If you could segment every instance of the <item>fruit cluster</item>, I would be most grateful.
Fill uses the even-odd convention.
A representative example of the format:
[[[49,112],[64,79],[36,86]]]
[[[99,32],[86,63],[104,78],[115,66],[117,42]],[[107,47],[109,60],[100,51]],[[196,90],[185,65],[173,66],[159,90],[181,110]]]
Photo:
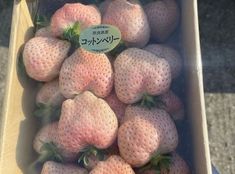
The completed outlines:
[[[170,89],[172,80],[177,78],[181,73],[183,60],[177,50],[164,43],[175,30],[179,22],[180,15],[179,8],[175,0],[160,0],[144,1],[144,5],[135,0],[106,0],[94,5],[87,5],[80,3],[68,3],[56,11],[52,17],[49,25],[38,30],[33,38],[26,43],[23,52],[23,61],[27,75],[33,79],[44,83],[37,95],[36,100],[37,108],[34,114],[41,119],[43,126],[34,139],[33,146],[39,157],[29,168],[29,174],[38,171],[42,174],[139,174],[153,174],[157,173],[164,174],[189,174],[190,170],[186,163],[176,152],[179,139],[174,120],[184,120],[184,106],[180,98]],[[123,49],[114,50],[115,54],[93,53],[81,48],[76,42],[81,31],[91,26],[100,24],[108,24],[118,27],[121,33]]]

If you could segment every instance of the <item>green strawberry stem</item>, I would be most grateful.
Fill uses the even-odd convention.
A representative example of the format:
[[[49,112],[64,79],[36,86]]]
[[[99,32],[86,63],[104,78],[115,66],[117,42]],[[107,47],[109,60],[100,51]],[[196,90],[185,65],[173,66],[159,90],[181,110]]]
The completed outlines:
[[[77,22],[75,23],[71,26],[66,29],[65,30],[63,34],[62,38],[69,41],[70,42],[77,48],[80,46],[79,42],[79,38],[81,31],[81,27],[79,22]]]
[[[106,154],[105,150],[97,149],[97,148],[93,146],[89,146],[85,148],[79,153],[79,154],[78,164],[80,164],[85,167],[89,166],[89,158],[90,156],[94,156],[98,158],[97,159],[100,161],[103,161],[105,157],[105,152]]]
[[[141,106],[146,107],[150,109],[156,105],[156,103],[154,98],[155,97],[148,94],[146,92],[143,96],[143,97],[140,104]]]
[[[154,155],[151,159],[149,163],[148,163],[144,166],[138,170],[141,173],[147,170],[155,170],[156,172],[157,173],[161,174],[161,171],[165,171],[169,172],[171,161],[172,157],[171,154],[167,154],[161,155],[162,154],[158,154]]]
[[[63,159],[54,143],[50,142],[51,143],[47,143],[41,142],[44,143],[40,150],[40,154],[38,158],[29,166],[28,171],[31,174],[37,173],[37,172],[42,166],[46,161],[50,161],[63,162]]]
[[[34,32],[35,32],[40,29],[40,28],[49,26],[50,25],[50,21],[49,20],[46,16],[37,14],[35,16],[34,23],[35,29],[34,27]]]
[[[50,123],[54,121],[58,121],[60,117],[61,109],[59,106],[52,106],[47,104],[39,103],[38,102],[36,110],[34,111],[34,115],[41,120],[42,123]]]
[[[141,101],[139,102],[140,106],[144,107],[148,107],[146,108],[150,109],[154,107],[156,107],[160,109],[164,109],[166,108],[166,104],[158,97],[160,96],[152,96],[146,93],[143,96]]]

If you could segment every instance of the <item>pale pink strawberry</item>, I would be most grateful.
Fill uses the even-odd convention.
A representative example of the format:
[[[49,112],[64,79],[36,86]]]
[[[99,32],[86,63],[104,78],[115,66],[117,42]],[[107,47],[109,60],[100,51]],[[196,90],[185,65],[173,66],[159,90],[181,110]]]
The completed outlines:
[[[52,17],[51,20],[51,30],[54,36],[63,36],[65,31],[74,26],[74,24],[79,23],[80,27],[81,30],[91,26],[94,25],[99,25],[101,22],[101,15],[99,11],[95,6],[91,5],[84,5],[80,3],[66,3],[62,8],[58,9]]]
[[[42,86],[37,94],[36,98],[36,102],[37,104],[41,103],[42,104],[54,106],[58,106],[62,105],[62,104],[65,99],[63,95],[61,93],[59,89],[59,83],[58,79],[56,79],[52,81],[46,83]]]
[[[46,143],[53,143],[58,150],[59,154],[64,159],[62,160],[69,161],[73,161],[76,159],[77,155],[77,153],[70,152],[69,150],[65,150],[58,141],[58,134],[57,136],[58,128],[58,122],[54,122],[54,123],[49,124],[41,128],[35,137],[33,144],[34,149],[37,153],[41,154],[42,152],[42,148],[45,144]]]
[[[170,65],[172,78],[174,78],[178,77],[182,69],[182,60],[180,55],[177,50],[169,46],[161,44],[151,44],[147,46],[146,45],[145,50],[146,50],[152,53],[161,58],[162,58],[166,59],[169,64]]]
[[[35,37],[53,37],[52,33],[51,32],[50,27],[44,27],[40,29],[35,33]]]
[[[88,147],[93,146],[99,149],[105,149],[112,145],[115,140],[117,135],[118,123],[117,118],[115,114],[106,102],[102,99],[98,98],[90,92],[87,91],[77,96],[73,99],[69,99],[64,102],[62,106],[61,117],[59,123],[58,130],[60,143],[68,150],[75,152],[79,152],[83,150]]]
[[[23,59],[27,74],[32,78],[39,81],[50,81],[58,76],[61,66],[64,60],[67,56],[67,54],[70,48],[70,44],[69,42],[60,40],[55,38],[39,37],[35,37],[28,41],[25,45],[23,53]]]
[[[146,45],[149,40],[150,34],[150,30],[147,18],[140,4],[137,3],[133,1],[123,0],[114,0],[109,3],[108,3],[107,7],[103,16],[102,23],[107,24],[113,25],[119,28],[121,32],[122,36],[122,40],[126,43],[127,46],[142,47]]]
[[[126,110],[124,122],[119,129],[118,134],[118,144],[121,157],[129,164],[134,167],[140,167],[148,163],[155,154],[162,154],[174,151],[178,144],[178,134],[174,123],[166,111],[160,109],[154,108],[150,110],[142,107],[134,106],[129,106]]]
[[[109,157],[106,161],[102,161],[98,163],[98,165],[89,173],[92,174],[135,174],[135,173],[129,164],[124,161],[120,156],[112,155],[114,156]]]
[[[146,95],[150,95],[152,96],[159,95],[165,92],[169,89],[171,82],[171,76],[170,67],[167,61],[164,59],[159,58],[153,54],[144,50],[139,49],[135,48],[129,48],[121,53],[117,58],[114,63],[115,77],[115,90],[118,97],[122,102],[129,104],[134,103],[142,99]]]
[[[179,97],[174,94],[173,91],[169,90],[169,91],[165,93],[160,96],[159,95],[160,101],[161,99],[164,105],[165,105],[164,109],[171,115],[174,120],[182,120],[184,117],[184,106],[182,102]]]
[[[72,98],[76,95],[84,91],[88,90],[92,92],[97,96],[103,98],[107,97],[111,91],[113,86],[113,72],[111,64],[108,58],[105,54],[97,54],[89,52],[81,48],[79,48],[64,62],[60,74],[60,89],[63,95],[67,98]]]
[[[105,100],[109,105],[116,115],[118,119],[120,125],[123,121],[123,119],[125,112],[125,108],[126,110],[127,105],[119,100],[114,90],[109,96],[105,98]]]
[[[179,20],[180,13],[179,8],[175,0],[159,0],[147,4],[144,8],[146,15],[147,15],[151,30],[151,36],[161,42],[165,41],[172,33],[176,28],[178,24]]]
[[[161,168],[159,165],[160,169],[161,170],[158,170],[160,174],[189,174],[191,173],[189,168],[187,164],[184,160],[184,159],[180,157],[177,153],[175,153],[175,152],[170,155],[172,156],[170,160],[169,168],[167,169]],[[157,171],[153,169],[152,169],[139,173],[142,174],[156,174]]]
[[[84,169],[76,165],[72,164],[63,164],[57,163],[53,161],[49,161],[44,164],[42,169],[41,174],[88,174],[88,172]]]

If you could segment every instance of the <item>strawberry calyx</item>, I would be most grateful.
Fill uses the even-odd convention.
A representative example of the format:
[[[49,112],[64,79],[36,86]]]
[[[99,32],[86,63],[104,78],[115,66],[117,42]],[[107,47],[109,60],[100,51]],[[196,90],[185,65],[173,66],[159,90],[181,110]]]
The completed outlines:
[[[75,22],[74,24],[65,29],[64,33],[63,34],[62,39],[68,40],[70,42],[77,48],[80,46],[79,42],[79,38],[81,31],[81,26],[79,22]]]
[[[38,9],[37,9],[35,14],[34,21],[34,27],[35,25],[34,29],[34,33],[40,29],[44,27],[46,27],[50,25],[50,21],[47,16],[38,14]]]
[[[154,155],[151,159],[149,163],[148,163],[144,166],[138,169],[138,172],[141,173],[148,170],[154,170],[156,174],[161,174],[161,170],[162,171],[169,173],[172,157],[172,155],[170,154],[157,154],[155,155]]]
[[[59,106],[53,106],[49,104],[39,103],[38,102],[36,110],[34,111],[34,115],[41,120],[42,123],[50,123],[54,121],[58,121],[60,117],[61,109]]]
[[[156,107],[160,109],[164,109],[166,108],[166,104],[163,102],[159,96],[153,96],[146,93],[144,93],[142,98],[138,103],[137,101],[136,105],[140,105],[141,107],[145,107],[149,109],[153,109],[151,108]]]
[[[154,155],[151,159],[149,163],[148,163],[144,166],[138,170],[141,173],[148,170],[153,170],[157,173],[155,174],[161,174],[164,170],[164,173],[169,173],[170,165],[171,165],[172,155],[170,154],[158,154]]]
[[[156,106],[155,97],[150,95],[146,93],[143,95],[141,102],[140,100],[140,106],[145,107],[147,107],[149,109],[154,108],[152,107]]]
[[[81,151],[80,151],[78,160],[78,164],[83,165],[81,166],[88,167],[89,165],[89,157],[93,156],[97,158],[99,162],[100,161],[106,160],[105,159],[105,154],[106,154],[105,150],[102,150],[97,148],[93,146],[89,146],[85,148]]]
[[[62,156],[59,152],[58,148],[56,146],[53,142],[49,142],[49,143],[42,142],[43,144],[40,150],[40,154],[38,158],[29,166],[28,170],[30,174],[35,173],[39,170],[46,161],[54,161],[62,163],[64,161]]]

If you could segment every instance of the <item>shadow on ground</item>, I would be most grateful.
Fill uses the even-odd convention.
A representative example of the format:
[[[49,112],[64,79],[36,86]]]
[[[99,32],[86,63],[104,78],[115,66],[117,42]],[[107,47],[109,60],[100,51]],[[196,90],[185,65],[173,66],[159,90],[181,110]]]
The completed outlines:
[[[199,0],[200,33],[201,37],[202,54],[204,69],[204,74],[205,92],[216,93],[221,93],[219,92],[228,93],[235,93],[235,22],[235,1],[229,0],[218,1],[210,0]]]
[[[235,119],[234,115],[235,111],[235,52],[235,1],[231,0],[216,1],[212,0],[199,0],[199,9],[200,25],[201,43],[204,74],[204,78],[206,107],[211,154],[212,160],[222,174],[226,173],[235,174],[235,131],[234,125],[235,123]]]

